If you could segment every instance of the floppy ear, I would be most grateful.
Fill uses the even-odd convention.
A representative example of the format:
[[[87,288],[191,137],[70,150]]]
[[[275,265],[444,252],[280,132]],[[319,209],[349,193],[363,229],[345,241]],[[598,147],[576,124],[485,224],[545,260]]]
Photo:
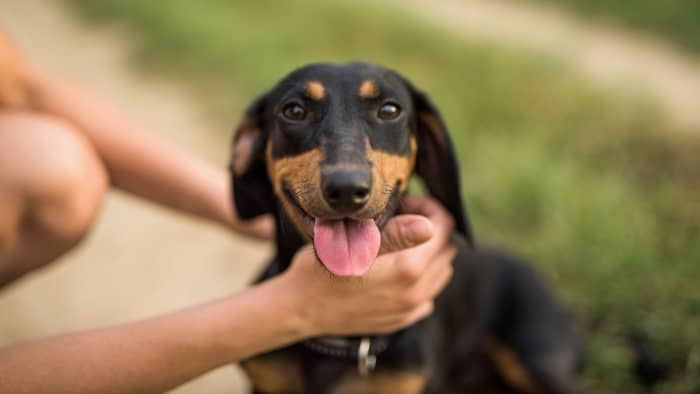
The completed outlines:
[[[233,143],[233,150],[229,168],[231,174],[233,202],[239,216],[243,219],[249,219],[263,214],[275,212],[275,203],[272,186],[268,177],[265,155],[265,148],[268,133],[265,126],[265,120],[266,96],[262,96],[252,103],[246,111],[235,132]]]
[[[442,203],[452,215],[455,221],[456,228],[466,239],[470,246],[474,246],[474,238],[461,195],[459,170],[455,152],[448,131],[442,118],[435,106],[424,93],[417,90],[410,83],[406,82],[411,91],[415,114],[415,131],[418,148],[416,160],[416,173],[421,176],[430,194]]]

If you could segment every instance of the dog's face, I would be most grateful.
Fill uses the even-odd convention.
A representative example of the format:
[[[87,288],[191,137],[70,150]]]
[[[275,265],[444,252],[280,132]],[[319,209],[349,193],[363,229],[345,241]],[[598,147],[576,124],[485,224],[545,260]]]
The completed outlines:
[[[325,266],[336,275],[362,275],[368,270],[379,249],[379,230],[394,213],[405,190],[418,159],[418,171],[425,177],[437,177],[426,182],[430,191],[445,203],[457,199],[458,228],[466,234],[452,149],[442,120],[425,98],[394,72],[373,65],[353,63],[345,65],[312,65],[297,70],[285,78],[272,90],[252,105],[236,133],[232,165],[235,200],[239,214],[244,218],[275,210],[272,194],[302,237],[314,243],[318,255]]]

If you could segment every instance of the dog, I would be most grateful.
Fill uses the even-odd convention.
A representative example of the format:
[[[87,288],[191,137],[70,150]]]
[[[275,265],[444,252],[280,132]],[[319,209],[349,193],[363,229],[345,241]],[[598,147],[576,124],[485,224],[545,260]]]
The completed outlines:
[[[457,253],[452,281],[436,299],[433,315],[391,335],[376,336],[316,338],[242,361],[255,392],[342,393],[572,393],[577,391],[575,375],[580,356],[580,341],[574,318],[558,304],[536,275],[524,263],[502,253],[478,250],[461,196],[457,161],[445,123],[430,99],[398,73],[376,65],[361,63],[338,64],[312,64],[296,70],[251,104],[235,132],[231,165],[233,202],[241,218],[249,219],[266,213],[276,216],[276,255],[257,281],[263,281],[287,269],[297,249],[312,241],[320,261],[331,274],[359,276],[368,271],[379,249],[379,230],[399,209],[413,173],[422,178],[428,193],[442,203],[455,219]]]

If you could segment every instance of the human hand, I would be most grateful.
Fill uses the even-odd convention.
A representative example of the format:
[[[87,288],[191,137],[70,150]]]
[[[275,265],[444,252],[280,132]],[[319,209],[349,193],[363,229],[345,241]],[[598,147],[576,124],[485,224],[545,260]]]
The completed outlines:
[[[379,256],[368,273],[360,278],[342,278],[330,275],[317,260],[312,247],[308,246],[298,252],[290,268],[284,275],[290,287],[288,294],[282,296],[297,297],[298,312],[306,326],[308,336],[329,335],[339,335],[392,332],[408,326],[429,315],[433,308],[433,299],[445,287],[452,275],[452,261],[456,253],[456,247],[449,242],[454,226],[453,220],[447,212],[438,202],[430,198],[408,197],[404,202],[404,214],[392,218],[382,231],[382,244]]]
[[[275,236],[275,221],[271,214],[267,214],[245,220],[240,217],[237,211],[235,204],[231,203],[232,199],[228,176],[222,178],[222,192],[219,194],[218,203],[220,215],[220,220],[224,222],[229,228],[243,235],[265,241],[273,240]]]
[[[237,217],[231,222],[230,226],[235,232],[261,240],[272,240],[275,235],[275,225],[273,217],[270,215],[264,215],[250,220],[243,220]]]

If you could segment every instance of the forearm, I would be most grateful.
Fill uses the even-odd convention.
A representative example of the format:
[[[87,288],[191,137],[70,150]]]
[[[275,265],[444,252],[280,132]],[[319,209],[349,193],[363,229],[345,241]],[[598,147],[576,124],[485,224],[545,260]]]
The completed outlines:
[[[169,144],[157,139],[150,133],[131,123],[109,105],[70,84],[40,70],[32,69],[31,75],[36,95],[36,105],[40,111],[55,115],[74,124],[92,141],[105,165],[114,186],[172,208],[223,223],[230,224],[235,219],[230,205],[227,176],[225,172]]]
[[[275,279],[233,297],[150,320],[112,328],[43,339],[15,346],[0,352],[0,392],[28,393],[41,392],[100,392],[104,393],[143,392],[163,392],[187,381],[209,370],[301,339],[312,334],[297,316],[297,303],[295,297],[290,297],[283,281]]]

